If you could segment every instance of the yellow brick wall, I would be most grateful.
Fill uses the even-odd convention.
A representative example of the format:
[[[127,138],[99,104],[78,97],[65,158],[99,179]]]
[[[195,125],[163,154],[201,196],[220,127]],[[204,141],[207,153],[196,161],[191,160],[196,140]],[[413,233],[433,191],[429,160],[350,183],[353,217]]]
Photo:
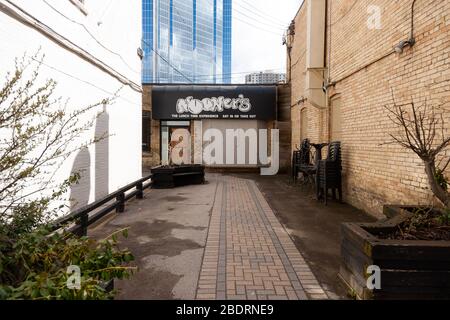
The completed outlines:
[[[159,165],[161,161],[160,156],[160,122],[152,119],[151,122],[151,148],[150,152],[143,152],[143,166],[147,167],[151,167]],[[152,85],[143,85],[143,111],[152,111]]]
[[[450,1],[432,0],[417,0],[415,10],[415,37],[417,42],[413,48],[406,48],[403,54],[391,53],[394,46],[401,41],[409,38],[412,0],[333,0],[327,2],[331,9],[331,27],[327,22],[327,53],[331,41],[331,55],[326,54],[326,61],[330,60],[330,80],[338,82],[329,91],[329,97],[336,95],[341,97],[343,169],[345,201],[380,217],[383,204],[391,203],[410,204],[429,204],[433,201],[421,161],[415,154],[396,145],[384,144],[390,140],[389,133],[396,133],[396,128],[389,120],[384,106],[392,104],[392,89],[398,103],[414,102],[421,105],[426,99],[429,104],[440,105],[447,125],[444,134],[450,136]],[[292,62],[300,61],[292,69],[292,99],[293,105],[304,94],[306,61],[302,54],[306,48],[306,2],[295,18],[296,32],[292,42]],[[307,108],[308,136],[312,141],[328,141],[329,111],[320,111],[306,103],[292,107],[293,131],[292,145],[299,144],[300,134],[300,108]],[[370,30],[367,26],[369,5],[381,7],[381,30]]]
[[[305,88],[305,84],[303,71],[306,65],[306,32],[302,31],[306,29],[307,23],[306,12],[303,5],[294,20],[295,24],[295,30],[292,31],[292,36],[289,36],[288,46],[287,67],[287,79],[291,85],[291,104],[292,138],[291,142],[293,150],[300,145],[301,135],[300,122],[301,108],[305,107],[303,103],[298,102],[303,96]]]

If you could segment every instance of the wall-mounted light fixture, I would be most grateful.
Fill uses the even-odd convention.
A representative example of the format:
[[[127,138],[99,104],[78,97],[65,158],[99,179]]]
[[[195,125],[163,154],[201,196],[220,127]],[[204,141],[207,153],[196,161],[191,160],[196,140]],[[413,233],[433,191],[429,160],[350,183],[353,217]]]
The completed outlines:
[[[332,87],[336,85],[336,82],[330,82],[327,80],[326,79],[323,83],[322,89],[324,93],[328,93],[327,92],[330,87]]]
[[[404,48],[408,47],[412,47],[415,43],[415,39],[414,38],[410,38],[412,39],[402,41],[396,46],[394,47],[394,51],[399,54],[403,53],[404,49]]]
[[[298,106],[305,103],[308,99],[306,97],[302,96],[300,98],[295,104],[291,105],[291,108]]]
[[[403,53],[405,47],[413,47],[416,42],[414,34],[414,21],[415,9],[415,5],[417,0],[413,0],[412,2],[411,9],[411,23],[410,36],[408,40],[401,41],[398,45],[394,47],[394,51],[399,54]]]
[[[144,57],[144,53],[142,49],[143,48],[138,47],[140,48],[137,48],[137,53],[138,57],[142,60]]]

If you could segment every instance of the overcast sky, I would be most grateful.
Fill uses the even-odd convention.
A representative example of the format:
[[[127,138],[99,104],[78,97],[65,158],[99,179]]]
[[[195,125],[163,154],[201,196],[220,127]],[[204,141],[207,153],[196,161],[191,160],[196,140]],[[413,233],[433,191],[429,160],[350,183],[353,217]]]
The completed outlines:
[[[245,78],[244,72],[272,70],[278,72],[285,72],[286,56],[286,47],[282,45],[282,35],[294,17],[303,0],[233,0],[233,53],[232,57],[233,61],[233,74],[232,82],[236,83],[243,82]]]

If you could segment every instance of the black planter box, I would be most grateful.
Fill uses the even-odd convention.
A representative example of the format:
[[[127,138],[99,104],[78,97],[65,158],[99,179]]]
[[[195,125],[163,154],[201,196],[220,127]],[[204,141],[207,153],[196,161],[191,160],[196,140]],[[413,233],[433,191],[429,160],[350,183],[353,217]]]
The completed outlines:
[[[358,299],[373,299],[377,300],[400,299],[450,299],[450,241],[425,241],[391,240],[380,239],[375,235],[396,230],[399,225],[408,219],[411,215],[405,206],[386,206],[384,210],[386,215],[391,218],[387,221],[367,224],[347,223],[342,225],[341,262],[339,277],[349,289]],[[367,268],[371,265],[379,266],[381,270],[381,289],[371,290],[367,288]]]
[[[156,167],[151,169],[152,177],[152,187],[158,189],[166,189],[181,186],[195,184],[201,184],[205,183],[205,170],[204,166],[200,165],[181,165],[179,166],[162,166]]]

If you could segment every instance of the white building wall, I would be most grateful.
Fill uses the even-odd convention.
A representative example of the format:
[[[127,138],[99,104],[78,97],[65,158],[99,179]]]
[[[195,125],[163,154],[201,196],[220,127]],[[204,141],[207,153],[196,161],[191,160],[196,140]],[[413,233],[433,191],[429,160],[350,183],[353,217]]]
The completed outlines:
[[[84,107],[110,97],[122,87],[114,104],[106,108],[106,113],[99,118],[96,125],[79,141],[74,141],[75,145],[91,139],[97,134],[109,133],[109,138],[89,147],[89,152],[82,152],[65,162],[56,178],[61,181],[69,177],[71,172],[84,169],[84,177],[79,185],[72,190],[72,197],[76,197],[76,207],[90,202],[138,179],[142,176],[141,161],[142,94],[129,86],[125,86],[114,77],[55,43],[39,32],[0,11],[0,83],[5,77],[6,71],[14,71],[14,59],[25,55],[29,57],[39,51],[45,56],[39,79],[43,84],[46,79],[52,78],[58,82],[55,97],[69,99],[69,108]],[[0,5],[13,3],[108,66],[136,84],[140,84],[140,74],[141,64],[137,52],[141,39],[141,0],[115,0],[109,1],[85,0],[86,16],[69,0],[0,0]],[[80,119],[81,123],[94,115],[94,113],[84,119]],[[92,36],[86,31],[82,25],[88,29]]]

